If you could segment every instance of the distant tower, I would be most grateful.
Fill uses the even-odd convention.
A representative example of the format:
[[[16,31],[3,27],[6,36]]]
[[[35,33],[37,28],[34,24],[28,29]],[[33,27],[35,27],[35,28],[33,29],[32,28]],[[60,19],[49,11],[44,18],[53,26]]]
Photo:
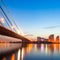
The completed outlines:
[[[51,34],[49,37],[49,42],[54,42],[54,34]]]
[[[56,42],[59,42],[59,36],[56,37]]]

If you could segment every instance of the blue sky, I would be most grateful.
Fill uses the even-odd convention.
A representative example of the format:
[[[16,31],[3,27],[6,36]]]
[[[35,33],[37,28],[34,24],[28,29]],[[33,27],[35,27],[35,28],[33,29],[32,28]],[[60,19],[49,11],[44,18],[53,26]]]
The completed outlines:
[[[51,34],[60,35],[60,0],[4,0],[6,4],[13,16],[18,26],[22,28],[25,33],[31,34],[39,36],[45,36],[46,37]]]

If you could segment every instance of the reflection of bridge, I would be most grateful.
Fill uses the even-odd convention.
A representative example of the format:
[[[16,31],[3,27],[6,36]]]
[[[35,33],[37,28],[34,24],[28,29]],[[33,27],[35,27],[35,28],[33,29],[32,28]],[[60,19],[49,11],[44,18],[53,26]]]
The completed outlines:
[[[17,24],[15,23],[15,20],[12,17],[6,5],[3,0],[0,0],[1,5],[0,5],[0,33],[2,35],[10,36],[10,37],[18,38],[18,39],[21,39],[23,42],[29,42],[30,40],[27,38],[23,36],[24,34],[21,29],[17,26]],[[19,32],[20,34],[18,34]],[[23,34],[23,35],[22,35]]]

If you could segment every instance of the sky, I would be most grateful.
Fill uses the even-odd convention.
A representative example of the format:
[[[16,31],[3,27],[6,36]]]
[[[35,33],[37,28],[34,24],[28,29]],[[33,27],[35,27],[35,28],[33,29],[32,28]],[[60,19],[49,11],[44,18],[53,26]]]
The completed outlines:
[[[33,34],[31,35],[46,37],[50,35],[51,34],[60,35],[60,0],[4,0],[11,13],[14,18],[17,25],[22,28],[23,32],[27,34]]]

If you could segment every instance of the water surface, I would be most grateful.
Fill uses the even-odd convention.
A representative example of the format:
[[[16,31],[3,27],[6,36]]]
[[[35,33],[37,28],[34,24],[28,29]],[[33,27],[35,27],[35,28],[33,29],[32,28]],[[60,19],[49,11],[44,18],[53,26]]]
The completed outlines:
[[[3,50],[4,52],[7,48],[9,52],[9,48],[11,51],[13,47],[17,47],[16,46],[19,48],[15,50],[15,48],[13,52],[5,55],[1,58],[0,59],[1,60],[60,60],[60,44],[21,44],[21,42],[19,46],[19,44],[10,44],[2,45],[2,47],[0,43],[0,52],[2,48],[2,52]],[[4,51],[3,49],[4,47],[5,49]],[[12,48],[11,47],[12,45]]]

